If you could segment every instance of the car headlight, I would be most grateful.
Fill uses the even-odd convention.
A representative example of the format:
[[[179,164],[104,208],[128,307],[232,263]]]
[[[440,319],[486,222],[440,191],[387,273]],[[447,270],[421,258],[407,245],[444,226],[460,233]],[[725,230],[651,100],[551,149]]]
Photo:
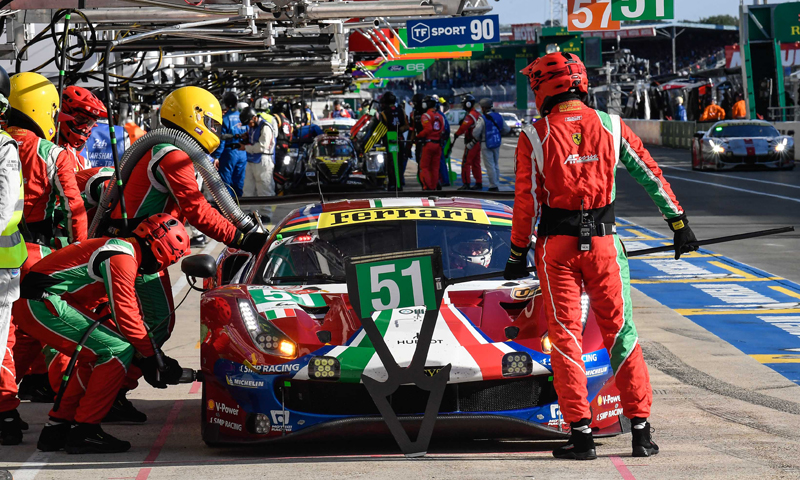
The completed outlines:
[[[265,320],[261,316],[250,301],[242,299],[238,301],[238,306],[242,320],[251,338],[257,347],[263,352],[267,354],[290,358],[295,358],[297,351],[296,345],[284,335],[281,331]]]
[[[283,159],[283,163],[284,165],[288,165],[291,164],[292,160],[292,158],[290,155],[286,155]]]
[[[775,145],[775,151],[779,153],[781,153],[785,151],[787,147],[788,143],[788,139],[784,138],[783,140]]]
[[[385,162],[385,153],[381,152],[370,153],[367,159],[366,164],[366,168],[367,172],[372,173],[376,173],[380,171],[383,167]]]
[[[720,144],[714,144],[712,141],[711,145],[713,153],[717,154],[721,154],[725,152],[725,151],[724,147]]]

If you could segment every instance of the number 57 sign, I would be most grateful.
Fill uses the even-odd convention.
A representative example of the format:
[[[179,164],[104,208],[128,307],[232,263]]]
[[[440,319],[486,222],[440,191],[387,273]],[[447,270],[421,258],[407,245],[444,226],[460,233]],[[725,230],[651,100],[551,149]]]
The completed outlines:
[[[661,20],[674,18],[674,0],[568,0],[568,31],[577,31],[619,30],[621,26],[620,21]]]

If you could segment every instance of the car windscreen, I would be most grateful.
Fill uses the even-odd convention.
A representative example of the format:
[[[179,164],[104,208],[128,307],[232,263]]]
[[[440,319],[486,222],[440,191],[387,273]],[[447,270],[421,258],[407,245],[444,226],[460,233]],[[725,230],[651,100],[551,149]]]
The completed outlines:
[[[321,140],[315,147],[315,157],[350,157],[355,156],[351,142],[345,139],[337,139],[335,140]]]
[[[518,117],[514,114],[508,113],[501,113],[502,118],[505,120],[507,120],[518,121]]]
[[[749,137],[773,137],[781,135],[772,125],[764,125],[748,124],[746,125],[731,125],[715,127],[711,129],[711,137],[724,138]]]
[[[456,278],[491,272],[502,272],[510,252],[510,227],[445,221],[383,221],[296,232],[292,232],[293,237],[285,237],[273,244],[259,269],[254,283],[288,285],[323,283],[345,283],[345,270],[344,259],[348,257],[404,251],[436,246],[441,248],[445,277]]]

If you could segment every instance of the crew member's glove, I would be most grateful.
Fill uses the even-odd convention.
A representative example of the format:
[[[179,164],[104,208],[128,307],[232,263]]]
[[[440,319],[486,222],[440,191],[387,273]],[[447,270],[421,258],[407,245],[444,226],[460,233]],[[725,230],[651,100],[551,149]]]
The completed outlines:
[[[697,242],[697,238],[689,226],[685,213],[678,217],[667,220],[669,227],[674,233],[675,259],[678,260],[681,254],[696,251],[699,247],[689,244]]]
[[[229,246],[236,248],[255,254],[259,252],[268,239],[268,233],[254,232],[246,233],[239,231],[234,240]]]
[[[477,140],[473,139],[473,140],[465,144],[465,151],[469,151],[470,150],[477,144]]]
[[[163,357],[165,368],[163,372],[158,370],[158,363],[155,355],[139,360],[138,365],[141,370],[146,381],[155,388],[163,389],[170,385],[178,384],[183,372],[182,368],[176,360],[166,356]]]
[[[530,274],[527,270],[527,256],[530,246],[521,247],[511,244],[511,252],[504,271],[504,278],[507,280],[512,280],[526,277]]]

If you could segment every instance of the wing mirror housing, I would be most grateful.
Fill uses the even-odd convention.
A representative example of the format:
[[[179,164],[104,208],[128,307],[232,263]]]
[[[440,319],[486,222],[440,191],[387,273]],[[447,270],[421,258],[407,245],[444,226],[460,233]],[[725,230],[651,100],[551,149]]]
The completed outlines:
[[[216,273],[216,263],[213,256],[206,254],[196,254],[183,259],[181,265],[181,271],[188,276],[198,278],[212,278]]]

